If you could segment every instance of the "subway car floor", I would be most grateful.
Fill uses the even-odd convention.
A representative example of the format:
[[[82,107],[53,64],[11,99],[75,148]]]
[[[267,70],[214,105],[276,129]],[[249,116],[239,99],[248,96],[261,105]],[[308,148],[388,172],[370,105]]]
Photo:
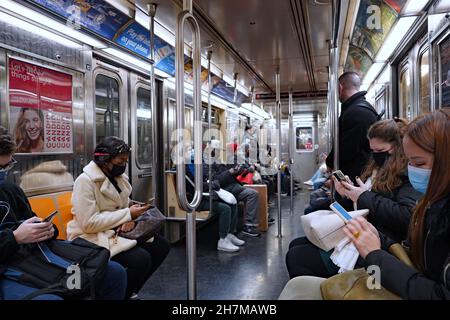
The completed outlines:
[[[218,227],[218,220],[213,221],[199,230],[197,234],[197,298],[203,300],[240,300],[244,299],[255,300],[273,300],[277,299],[284,286],[289,279],[285,264],[285,257],[290,241],[295,238],[304,235],[300,221],[305,205],[309,200],[309,191],[300,190],[295,193],[294,200],[294,214],[290,216],[290,197],[282,197],[282,238],[277,238],[278,228],[277,222],[270,226],[268,232],[263,232],[261,237],[255,238],[241,234],[240,238],[247,242],[238,253],[229,253],[217,251]],[[185,241],[181,240],[173,245],[167,258],[147,282],[139,294],[140,299],[163,300],[182,300],[187,298],[187,286],[186,251]],[[270,215],[277,219],[277,200],[276,195],[273,199],[275,205],[270,207]]]

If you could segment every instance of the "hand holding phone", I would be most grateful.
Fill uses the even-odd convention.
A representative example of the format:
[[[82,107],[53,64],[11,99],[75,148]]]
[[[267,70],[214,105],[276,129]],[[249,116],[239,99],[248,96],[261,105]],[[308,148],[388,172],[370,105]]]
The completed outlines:
[[[43,222],[51,222],[54,218],[58,212],[59,211],[55,211],[53,212],[45,218],[44,217]]]
[[[346,182],[352,184],[353,184],[349,178],[343,174],[341,170],[337,170],[332,173],[335,178],[340,182]]]
[[[346,223],[352,219],[352,216],[337,202],[333,202],[330,206],[330,207],[332,210],[334,212]]]

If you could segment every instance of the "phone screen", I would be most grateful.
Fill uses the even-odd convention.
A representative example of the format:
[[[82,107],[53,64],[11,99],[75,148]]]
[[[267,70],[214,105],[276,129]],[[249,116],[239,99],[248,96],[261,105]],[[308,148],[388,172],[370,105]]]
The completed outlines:
[[[339,215],[346,221],[348,221],[352,219],[352,218],[348,212],[337,202],[335,202],[331,204],[330,207],[333,211]]]

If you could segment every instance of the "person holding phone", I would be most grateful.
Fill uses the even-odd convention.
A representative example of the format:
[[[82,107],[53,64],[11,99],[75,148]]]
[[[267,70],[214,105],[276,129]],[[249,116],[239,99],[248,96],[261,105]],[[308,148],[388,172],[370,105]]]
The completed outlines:
[[[343,173],[336,173],[341,181],[333,175],[336,190],[342,197],[346,197],[357,203],[357,209],[369,209],[368,221],[372,222],[376,228],[394,240],[400,242],[406,238],[411,215],[417,200],[421,198],[421,194],[415,190],[409,181],[407,173],[407,160],[403,150],[402,139],[407,123],[403,120],[386,119],[378,122],[370,127],[367,135],[372,153],[371,158],[361,178],[356,179],[358,184],[354,185],[347,182]],[[331,252],[326,253],[312,244],[305,238],[297,238],[292,241],[286,257],[286,263],[291,278],[304,275],[329,277],[337,273],[338,268],[329,259]],[[361,266],[361,260],[356,263]]]
[[[96,146],[93,161],[83,168],[83,173],[75,180],[72,199],[74,219],[67,224],[67,232],[69,240],[80,237],[110,250],[112,259],[127,268],[128,282],[126,297],[131,298],[137,298],[137,294],[148,279],[164,260],[168,253],[170,247],[168,241],[161,236],[157,236],[151,241],[138,245],[136,241],[119,236],[119,231],[128,232],[134,229],[135,225],[134,220],[147,211],[151,205],[134,204],[130,206],[131,186],[125,173],[129,158],[130,148],[124,141],[117,137],[112,136],[106,138]]]
[[[4,179],[0,179],[0,265],[7,265],[9,259],[21,248],[19,247],[58,238],[58,228],[50,222],[54,216],[54,212],[44,220],[36,216],[32,210],[28,200],[22,189],[18,186],[9,182]],[[124,299],[126,286],[126,270],[118,263],[110,261],[107,266],[105,274],[96,287],[96,298],[100,300],[119,300]],[[34,288],[4,277],[2,273],[4,269],[0,268],[0,300],[18,300],[38,290]],[[12,169],[15,163],[13,156],[16,146],[12,138],[4,128],[0,127],[0,172],[6,176],[7,172]],[[55,294],[44,294],[33,298],[36,300],[62,300],[61,297]]]
[[[358,218],[349,221],[344,230],[357,249],[364,262],[365,267],[378,267],[381,275],[380,280],[381,286],[405,300],[450,300],[450,243],[449,239],[450,229],[450,172],[448,168],[448,156],[450,152],[450,108],[445,108],[421,116],[414,120],[408,127],[403,140],[403,148],[408,161],[408,176],[413,188],[424,195],[414,208],[408,231],[408,237],[405,244],[414,267],[408,266],[397,258],[389,253],[388,249],[393,241],[377,230],[374,225],[364,219]],[[280,297],[300,297],[304,299],[312,298],[309,293],[315,293],[314,298],[321,299],[316,293],[320,291],[320,284],[325,279],[317,277],[298,277],[288,282]]]
[[[403,151],[402,140],[408,122],[398,118],[379,121],[370,127],[367,135],[371,150],[371,157],[361,177],[356,177],[356,186],[345,181],[338,181],[335,176],[333,178],[337,192],[343,197],[351,199],[356,204],[358,209],[369,209],[368,220],[379,230],[394,240],[400,242],[406,238],[413,208],[421,197],[422,194],[415,190],[408,179],[407,168],[408,161]]]

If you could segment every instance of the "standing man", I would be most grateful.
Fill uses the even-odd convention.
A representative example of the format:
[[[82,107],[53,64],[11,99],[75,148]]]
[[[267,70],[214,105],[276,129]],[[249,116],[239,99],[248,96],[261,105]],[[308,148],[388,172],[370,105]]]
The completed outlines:
[[[358,74],[354,72],[346,72],[339,77],[339,97],[341,104],[341,113],[339,119],[339,157],[338,161],[339,169],[355,183],[355,176],[360,176],[370,156],[370,148],[367,133],[370,126],[378,120],[378,115],[375,110],[365,98],[367,91],[360,91],[361,80]],[[327,167],[334,170],[334,150],[332,149],[326,160]]]

